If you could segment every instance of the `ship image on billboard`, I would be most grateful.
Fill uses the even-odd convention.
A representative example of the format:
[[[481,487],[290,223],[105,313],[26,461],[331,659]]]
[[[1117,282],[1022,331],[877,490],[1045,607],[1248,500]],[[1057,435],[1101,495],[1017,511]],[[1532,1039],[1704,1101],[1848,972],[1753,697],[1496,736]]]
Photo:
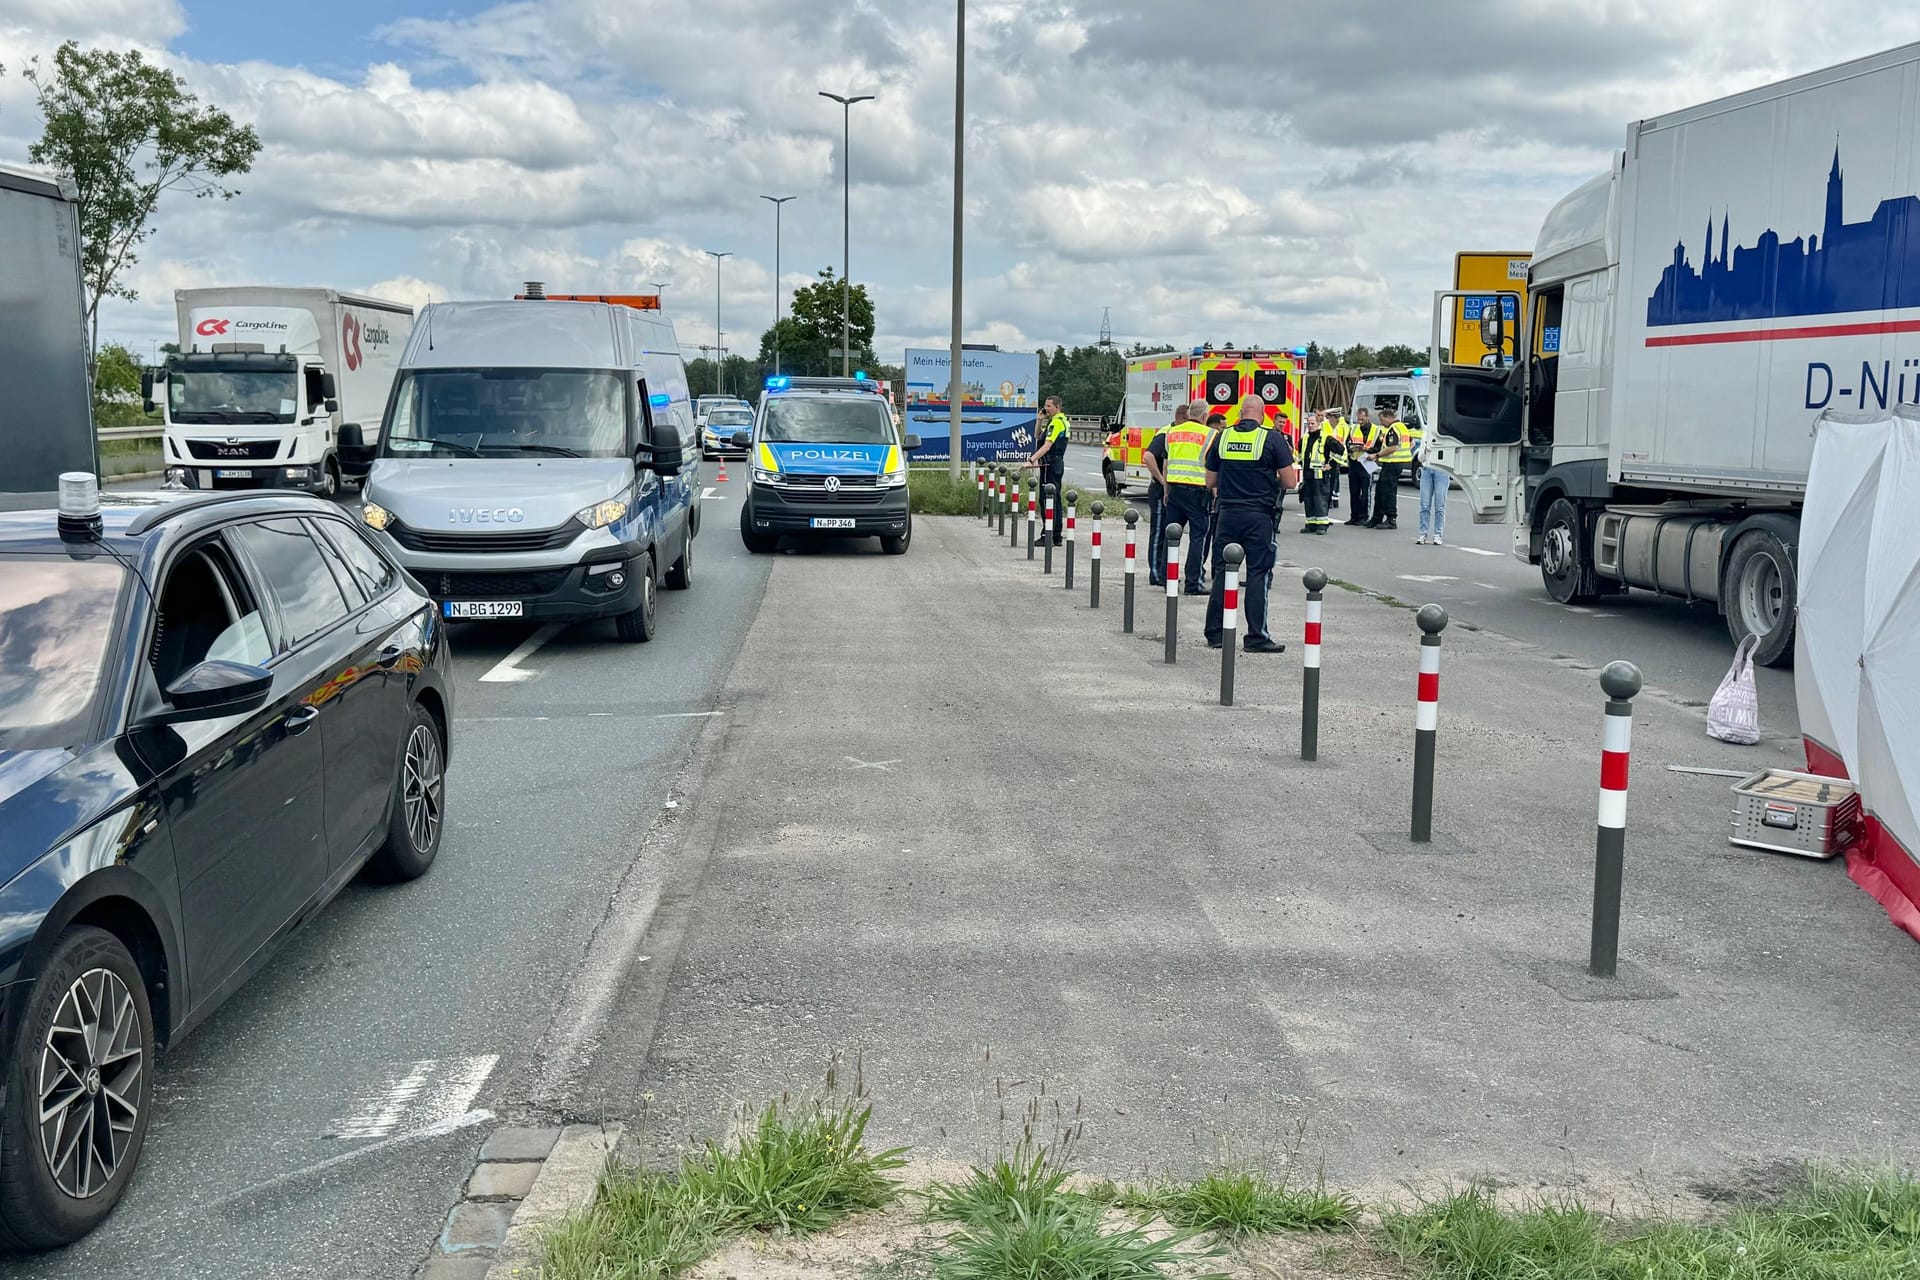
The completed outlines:
[[[1039,365],[1037,353],[1004,352],[994,347],[967,346],[962,349],[962,456],[964,461],[996,461],[1022,459],[1036,447]],[[905,430],[924,442],[910,455],[915,462],[944,461],[950,457],[950,350],[908,348],[905,354]]]

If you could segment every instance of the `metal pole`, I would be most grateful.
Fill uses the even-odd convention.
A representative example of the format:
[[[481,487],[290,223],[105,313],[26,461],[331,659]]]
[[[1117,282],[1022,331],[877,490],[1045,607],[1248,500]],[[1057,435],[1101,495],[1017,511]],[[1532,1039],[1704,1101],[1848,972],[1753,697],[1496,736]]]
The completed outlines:
[[[963,229],[965,87],[965,0],[958,0],[956,26],[956,84],[954,134],[954,172],[950,358],[950,475],[958,477],[963,446],[962,359]]]
[[[1125,529],[1123,633],[1131,634],[1134,630],[1136,555],[1135,535],[1139,512],[1129,507],[1124,516]]]
[[[1245,559],[1244,549],[1237,543],[1230,543],[1221,550],[1224,565],[1221,678],[1220,704],[1227,707],[1233,705],[1236,641],[1238,621],[1240,567]]]
[[[1616,977],[1619,923],[1623,883],[1625,832],[1632,720],[1632,698],[1642,689],[1642,674],[1633,664],[1621,660],[1607,665],[1599,680],[1608,697],[1604,719],[1589,971],[1591,976],[1610,979]]]
[[[842,376],[850,376],[850,105],[874,99],[872,94],[846,96],[820,90],[818,95],[840,103],[843,107],[843,309]]]
[[[1044,546],[1044,574],[1051,575],[1053,571],[1053,541],[1045,532],[1051,528],[1054,516],[1056,497],[1056,487],[1050,483],[1043,486],[1044,500],[1044,515],[1041,540]],[[1029,559],[1032,554],[1030,533]]]
[[[1091,509],[1093,520],[1090,544],[1090,563],[1089,570],[1090,592],[1090,608],[1097,610],[1100,606],[1100,574],[1102,554],[1102,517],[1105,504],[1099,500],[1094,500]]]
[[[1302,576],[1306,591],[1306,615],[1303,654],[1303,696],[1301,742],[1301,760],[1317,761],[1317,722],[1319,702],[1321,665],[1322,608],[1323,592],[1328,580],[1324,570],[1312,567]]]
[[[1066,560],[1064,587],[1069,591],[1073,590],[1077,534],[1076,520],[1079,495],[1077,490],[1068,490],[1066,497],[1067,504],[1065,512],[1065,538]],[[1052,521],[1046,525],[1046,536],[1051,539]]]
[[[722,380],[724,365],[724,354],[720,346],[721,338],[721,262],[727,256],[733,256],[731,251],[722,252],[704,251],[710,256],[714,257],[716,262],[716,312],[715,395],[723,394]]]
[[[761,195],[762,199],[772,203],[776,212],[775,292],[774,361],[774,374],[778,375],[781,370],[781,350],[779,325],[783,317],[783,298],[781,286],[781,224],[782,206],[797,197]]]
[[[1184,535],[1184,525],[1172,524],[1166,527],[1164,534],[1167,545],[1165,663],[1171,665],[1177,662],[1177,622],[1180,591],[1180,544]]]
[[[1436,742],[1441,634],[1449,623],[1446,611],[1438,604],[1427,604],[1418,611],[1416,621],[1422,632],[1417,690],[1416,733],[1412,815],[1410,840],[1416,843],[1430,843],[1432,828],[1433,778]]]

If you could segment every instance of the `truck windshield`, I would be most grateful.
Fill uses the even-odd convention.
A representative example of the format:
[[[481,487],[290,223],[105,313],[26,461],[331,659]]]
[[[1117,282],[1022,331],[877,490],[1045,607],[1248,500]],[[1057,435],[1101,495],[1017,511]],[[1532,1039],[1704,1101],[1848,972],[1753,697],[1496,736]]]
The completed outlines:
[[[878,396],[857,398],[808,398],[770,397],[765,406],[761,439],[768,442],[827,444],[896,444],[893,420]]]
[[[486,457],[525,456],[620,457],[629,453],[627,379],[615,372],[512,368],[415,370],[403,373],[383,432],[382,453],[392,457],[447,456]]]
[[[292,422],[297,412],[297,388],[294,374],[287,371],[225,371],[189,369],[171,372],[167,382],[170,419],[177,423],[265,423]]]
[[[56,556],[0,557],[0,751],[77,746],[93,713],[114,616],[127,571],[113,560],[76,561]]]

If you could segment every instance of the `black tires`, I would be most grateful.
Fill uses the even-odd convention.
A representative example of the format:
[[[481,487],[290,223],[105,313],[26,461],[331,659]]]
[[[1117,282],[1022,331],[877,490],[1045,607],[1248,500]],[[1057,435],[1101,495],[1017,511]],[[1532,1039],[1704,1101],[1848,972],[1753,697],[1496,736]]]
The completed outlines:
[[[651,640],[656,633],[656,617],[657,597],[653,557],[650,553],[636,562],[635,569],[640,575],[641,603],[634,609],[615,618],[616,630],[620,640],[630,643],[643,643]]]
[[[445,745],[439,725],[425,709],[415,703],[411,710],[406,737],[402,744],[390,808],[387,839],[367,863],[370,877],[391,882],[410,881],[426,873],[436,858],[444,827],[445,789]]]
[[[912,527],[910,518],[905,532],[897,536],[883,536],[879,539],[883,552],[888,555],[898,556],[906,553],[910,546],[912,531]]]
[[[1120,477],[1109,462],[1103,466],[1103,474],[1106,491],[1109,497],[1117,497],[1121,495],[1123,486]]]
[[[319,496],[331,500],[337,499],[343,490],[342,472],[336,457],[330,455],[324,459],[321,465],[321,480],[317,491]]]
[[[0,1111],[0,1249],[41,1250],[67,1244],[87,1234],[109,1214],[131,1180],[143,1145],[149,1120],[155,1036],[145,982],[131,954],[116,936],[102,929],[80,925],[59,937],[27,998],[17,1040],[5,1064],[5,1102]]]
[[[1752,661],[1765,666],[1789,665],[1792,657],[1798,590],[1795,551],[1776,530],[1757,526],[1740,534],[1727,558],[1723,577],[1721,598],[1728,630],[1736,645],[1751,637],[1757,637]]]
[[[1598,590],[1591,563],[1591,544],[1584,515],[1571,500],[1560,496],[1549,505],[1543,526],[1540,566],[1544,585],[1550,597],[1563,604],[1586,603],[1596,598]]]
[[[760,554],[770,553],[777,549],[778,535],[760,532],[754,529],[751,506],[743,503],[740,530],[743,543],[751,553]]]
[[[679,558],[669,567],[665,577],[665,586],[671,590],[688,590],[693,584],[694,539],[691,528]]]

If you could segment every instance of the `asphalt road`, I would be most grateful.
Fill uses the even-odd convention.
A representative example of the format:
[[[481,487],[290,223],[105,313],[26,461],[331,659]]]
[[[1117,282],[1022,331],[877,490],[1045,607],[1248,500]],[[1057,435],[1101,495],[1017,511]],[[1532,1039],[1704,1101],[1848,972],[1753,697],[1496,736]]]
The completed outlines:
[[[527,1091],[533,1053],[647,830],[659,816],[758,607],[772,561],[747,555],[736,534],[738,479],[709,493],[692,591],[660,594],[661,637],[642,647],[618,643],[609,622],[548,631],[525,625],[464,624],[454,631],[456,713],[448,778],[449,827],[435,868],[410,886],[353,885],[208,1022],[160,1061],[155,1112],[139,1174],[117,1213],[93,1236],[60,1254],[11,1262],[7,1275],[35,1278],[271,1276],[392,1277],[409,1275],[427,1251],[495,1119],[515,1113]]]
[[[1622,657],[1640,666],[1650,689],[1663,690],[1678,700],[1705,706],[1732,662],[1733,644],[1716,608],[1637,590],[1587,606],[1560,606],[1544,592],[1538,568],[1512,557],[1508,525],[1474,525],[1462,492],[1450,493],[1445,546],[1416,546],[1418,498],[1413,485],[1401,486],[1398,533],[1345,528],[1346,505],[1334,510],[1335,527],[1325,536],[1300,535],[1302,507],[1290,497],[1279,549],[1282,565],[1322,567],[1336,580],[1410,604],[1441,603],[1455,623],[1466,623],[1529,643],[1546,653],[1596,667]],[[1799,734],[1791,668],[1757,671],[1763,734],[1791,739]],[[1086,495],[1105,496],[1097,452],[1088,446],[1073,448],[1066,477]],[[1302,594],[1296,579],[1275,585],[1281,619],[1291,619],[1284,632],[1275,624],[1276,638],[1293,642]],[[1143,491],[1132,488],[1125,496],[1142,510],[1141,529],[1146,521]]]

